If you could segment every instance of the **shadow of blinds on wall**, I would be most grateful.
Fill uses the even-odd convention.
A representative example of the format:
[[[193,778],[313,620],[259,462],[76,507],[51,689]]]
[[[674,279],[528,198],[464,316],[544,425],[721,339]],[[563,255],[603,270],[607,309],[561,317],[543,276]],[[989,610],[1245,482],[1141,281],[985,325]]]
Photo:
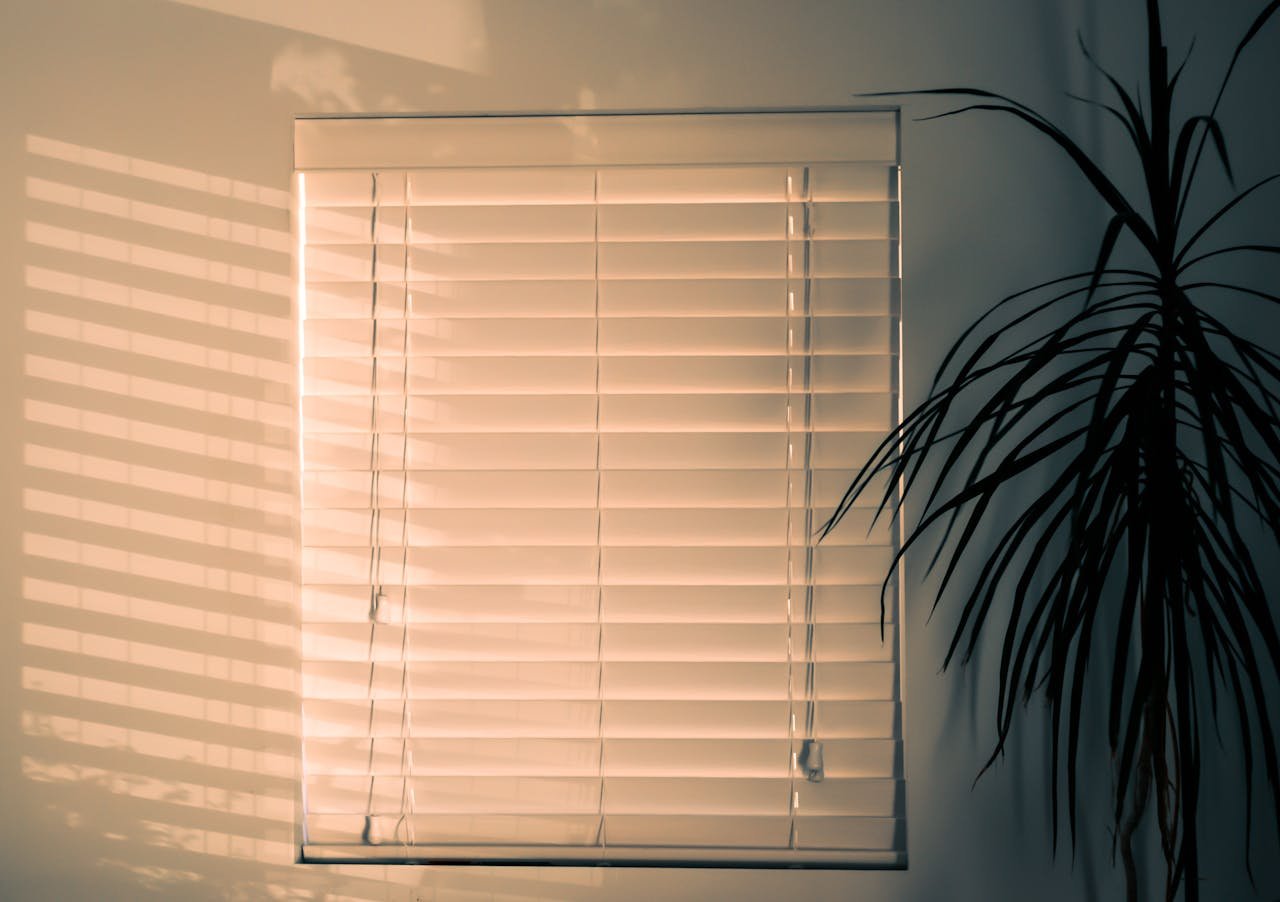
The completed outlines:
[[[906,864],[897,596],[881,641],[879,585],[898,543],[895,530],[858,509],[820,546],[813,540],[861,459],[898,420],[898,202],[897,113],[855,112],[299,121],[295,124],[302,324],[303,536],[303,856],[305,860],[511,861],[901,866]]]

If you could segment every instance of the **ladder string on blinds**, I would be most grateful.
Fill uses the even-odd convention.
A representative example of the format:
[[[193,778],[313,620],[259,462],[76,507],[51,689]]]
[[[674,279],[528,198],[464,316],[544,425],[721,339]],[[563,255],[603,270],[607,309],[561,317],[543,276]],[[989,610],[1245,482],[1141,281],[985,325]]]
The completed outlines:
[[[417,120],[304,120],[297,123],[302,303],[304,859],[313,860],[431,860],[872,865],[905,864],[905,809],[896,588],[881,641],[879,585],[898,546],[897,528],[858,508],[820,545],[814,539],[860,460],[898,420],[898,179],[895,112],[688,116],[614,116]]]

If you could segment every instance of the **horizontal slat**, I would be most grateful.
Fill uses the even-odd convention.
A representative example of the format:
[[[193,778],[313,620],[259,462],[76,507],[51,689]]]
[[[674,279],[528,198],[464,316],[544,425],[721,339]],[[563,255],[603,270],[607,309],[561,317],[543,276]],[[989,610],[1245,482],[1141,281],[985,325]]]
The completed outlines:
[[[402,810],[404,793],[412,792],[415,813],[460,814],[588,814],[603,810],[605,814],[785,816],[790,812],[792,781],[784,772],[769,776],[668,777],[578,776],[404,776],[308,776],[306,787],[309,811],[317,814],[355,812],[384,814]],[[801,780],[794,784],[799,795],[798,814],[802,817],[858,816],[863,817],[900,817],[902,783],[891,779],[829,779],[817,784]]]
[[[772,662],[810,657],[818,661],[890,661],[894,654],[895,630],[888,626],[882,643],[879,625],[825,623],[810,627],[814,634],[812,655],[806,655],[801,647],[788,650],[793,631],[797,642],[803,643],[803,628],[783,623],[729,623],[654,624],[650,623],[482,623],[420,624],[405,626],[382,623],[345,623],[309,624],[303,631],[303,657],[312,662],[339,661],[421,662],[442,661],[571,661],[640,662]]]
[[[905,819],[847,816],[812,816],[801,814],[796,827],[797,846],[804,849],[905,849]]]
[[[785,432],[727,432],[718,434],[693,431],[682,433],[665,433],[653,431],[633,434],[615,433],[601,435],[601,466],[605,470],[654,469],[763,469],[786,466],[787,443]],[[847,468],[866,459],[877,446],[882,437],[879,433],[827,432],[811,438],[813,466]]]
[[[783,239],[753,241],[615,242],[598,244],[597,266],[600,279],[687,278],[775,278],[781,273],[805,279],[881,277],[897,258],[896,242],[885,240],[834,240],[812,243],[806,267],[792,242]],[[422,278],[415,274],[440,265],[433,260],[420,259],[410,252],[409,278]],[[573,276],[577,271],[569,271],[571,254],[562,251],[554,259],[554,265],[564,267],[564,271],[548,270],[547,275]],[[515,268],[518,263],[497,263],[497,254],[483,260],[485,266]],[[476,278],[506,276],[476,268]],[[326,256],[317,266],[332,266]],[[357,277],[370,271],[367,264]],[[571,247],[567,245],[544,245],[541,247]],[[389,268],[388,275],[379,277],[394,278]]]
[[[783,737],[772,739],[603,739],[603,746],[596,738],[489,737],[430,738],[389,736],[381,738],[308,739],[304,751],[310,776],[398,776],[410,770],[416,776],[575,776],[697,778],[778,778],[792,773],[792,754],[800,745]],[[899,771],[898,742],[891,740],[830,740],[824,743],[825,775],[831,779],[894,779]]]
[[[387,588],[379,606],[378,623],[452,623],[593,623],[598,615],[602,623],[785,623],[787,619],[787,586],[776,585],[694,586],[659,585],[602,586],[524,585],[520,586],[476,585],[467,586]],[[302,587],[303,623],[368,623],[372,620],[371,603],[375,586],[318,584]],[[871,585],[829,585],[812,587],[814,623],[880,623],[880,579]],[[887,624],[895,621],[893,604],[885,609]],[[792,619],[802,617],[801,602],[796,600]]]
[[[600,352],[606,355],[670,356],[737,355],[785,355],[803,351],[803,338],[788,329],[795,325],[784,316],[741,318],[715,317],[646,317],[601,319],[600,324]],[[890,318],[886,317],[862,316],[834,316],[815,321],[810,346],[814,354],[893,354]]]
[[[594,432],[598,403],[594,396],[582,394],[552,395],[397,396],[378,396],[376,408],[370,398],[344,397],[303,397],[303,415],[308,425],[322,432],[405,432],[406,418],[408,431],[419,433],[438,431],[449,433],[464,432]]]
[[[575,700],[547,700],[483,698],[437,699],[392,697],[371,701],[366,698],[343,700],[304,699],[303,710],[305,736],[364,741],[374,737],[392,737],[398,742],[405,731],[405,716],[410,718],[413,736],[417,738],[511,738],[590,739],[593,743],[600,732],[601,705],[595,698]],[[618,713],[616,703],[607,703],[603,709],[613,721],[625,716],[625,712]],[[773,721],[785,716],[785,712],[774,712]],[[874,722],[874,715],[868,713],[864,719],[869,723]]]
[[[656,278],[631,280],[613,279],[599,283],[600,317],[605,318],[624,317],[775,316],[802,309],[806,285],[799,280],[776,277],[756,279],[690,279]],[[828,279],[813,281],[807,285],[811,312],[816,316],[845,315],[896,315],[897,279],[870,277],[857,279]]]
[[[605,818],[605,834],[610,845],[658,846],[662,845],[696,847],[729,846],[756,848],[786,848],[790,837],[790,819],[784,816],[763,817],[736,814],[729,816],[701,815],[610,815]]]
[[[773,202],[703,203],[692,202],[636,204],[602,204],[599,209],[598,236],[600,241],[656,241],[661,242],[698,241],[784,240],[788,234],[788,204],[782,195]]]
[[[410,665],[408,669],[414,697],[424,699],[522,699],[571,700],[596,699],[599,694],[599,666],[593,662],[544,662],[522,663],[500,662],[431,662]],[[303,659],[302,697],[317,700],[345,700],[377,698],[400,698],[405,686],[404,668],[395,663],[310,662]]]
[[[375,354],[391,356],[415,355],[426,356],[550,356],[595,355],[596,325],[592,318],[512,318],[495,320],[468,318],[415,319],[407,321],[409,336],[405,336],[406,320],[379,321]],[[306,353],[310,357],[345,357],[368,358],[373,346],[372,321],[308,319],[305,324]]]
[[[729,846],[766,849],[789,845],[791,837],[790,817],[689,815],[664,815],[611,815],[606,818],[606,833],[610,844],[656,847],[667,845],[674,847]],[[816,819],[804,821],[804,833],[796,832],[797,857],[803,857],[803,850],[828,847],[888,850],[903,848],[901,822],[893,818],[850,817],[831,824],[835,819]],[[677,848],[672,848],[672,859],[677,860],[688,854]]]
[[[326,319],[386,319],[446,317],[496,319],[514,316],[529,318],[594,317],[597,287],[592,279],[456,281],[404,282],[401,273],[397,279],[377,284],[377,291],[369,281],[328,282],[310,279],[304,287],[307,318]]]
[[[616,279],[601,282],[585,279],[544,279],[405,282],[400,271],[392,279],[373,285],[363,273],[360,280],[330,282],[312,279],[305,286],[306,313],[309,319],[434,319],[438,318],[499,319],[508,317],[535,318],[689,317],[776,316],[802,310],[806,291],[813,317],[897,315],[899,281],[893,277],[830,278],[805,281],[783,277],[752,279],[672,278]]]
[[[601,511],[600,544],[616,546],[669,546],[676,547],[730,545],[744,546],[803,545],[812,540],[812,532],[827,520],[830,509],[812,511],[812,519],[806,519],[806,508],[767,507],[758,509],[695,509],[609,509]],[[872,526],[871,510],[856,509],[850,511],[840,526],[821,540],[825,547],[852,545],[887,545],[893,542],[893,533],[886,520]]]
[[[367,401],[376,388],[382,406],[395,407],[405,390],[412,395],[504,395],[595,394],[598,368],[594,358],[584,356],[548,357],[467,356],[463,357],[406,358],[384,357],[376,359],[368,357],[312,358],[304,363],[304,396],[354,396]]]
[[[403,699],[395,695],[372,699],[360,697],[343,700],[306,698],[303,704],[305,735],[311,737],[366,741],[373,737],[401,740],[408,716],[414,738],[480,738],[619,739],[787,739],[793,735],[790,715],[795,714],[797,725],[805,722],[805,703],[782,698],[767,700],[627,700],[586,698],[574,700],[537,700],[522,698]],[[819,700],[815,704],[817,729],[827,744],[844,739],[892,741],[901,733],[896,701]]]
[[[782,815],[789,811],[792,782],[786,776],[745,778],[615,777],[605,779],[604,809],[606,813],[684,815],[697,813],[750,816],[767,814]],[[838,806],[844,815],[868,817],[892,817],[900,815],[900,782],[895,780],[830,779],[817,784],[801,780],[794,784],[800,796],[799,815],[810,809],[814,816],[829,816],[831,808]]]
[[[796,787],[799,797],[797,812],[800,817],[863,816],[905,816],[905,782],[898,780],[882,779],[834,778],[829,777],[818,783],[797,780]]]
[[[593,661],[542,662],[412,662],[406,666],[415,697],[427,699],[489,698],[570,700],[603,697],[619,700],[681,700],[752,701],[788,699],[788,665],[784,662],[606,662],[602,668]],[[387,662],[303,662],[303,697],[329,700],[400,697],[405,687],[405,666]],[[887,662],[855,662],[851,663],[820,663],[815,666],[815,678],[822,687],[824,699],[852,701],[892,701],[896,691],[896,666]]]
[[[808,254],[801,253],[798,240],[781,237],[771,240],[621,241],[594,243],[590,240],[570,241],[466,243],[444,245],[362,244],[337,244],[308,247],[304,275],[307,282],[386,282],[530,280],[697,279],[776,279],[781,274],[797,279],[878,278],[896,269],[897,242],[883,238],[808,241]]]
[[[402,272],[375,287],[364,277],[356,281],[306,281],[306,310],[308,319],[327,320],[398,319],[505,319],[511,315],[528,319],[561,319],[569,317],[701,316],[779,316],[802,310],[806,291],[812,316],[897,316],[897,280],[890,278],[820,279],[808,282],[782,278],[744,279],[611,279],[597,283],[589,279],[437,280],[404,282]]]
[[[896,203],[880,202],[823,201],[817,200],[803,207],[803,213],[808,216],[807,229],[800,219],[802,211],[800,204],[791,204],[790,213],[797,217],[792,235],[793,241],[798,237],[819,241],[834,239],[887,240],[895,237],[897,233],[898,209]]]
[[[687,779],[654,777],[616,778],[606,780],[604,804],[606,813],[649,815],[654,814],[688,815],[698,813],[725,815],[784,815],[788,813],[790,800],[790,782],[784,777],[780,776],[773,779],[724,777],[720,778]]]
[[[382,471],[378,477],[378,494],[371,495],[372,475],[366,471],[323,471],[308,473],[304,481],[303,498],[306,508],[369,506],[372,498],[384,506],[487,508],[497,507],[530,508],[553,508],[596,507],[598,475],[594,470],[547,470],[408,471],[407,479],[405,471]]]
[[[303,428],[303,457],[307,474],[333,470],[382,469],[402,468],[407,462],[410,469],[440,468],[458,470],[545,470],[590,469],[596,467],[597,441],[595,434],[525,432],[517,434],[509,433],[439,433],[408,435],[388,434],[380,436],[377,455],[372,454],[372,439],[367,433],[316,433]]]
[[[719,470],[693,471],[607,470],[601,473],[601,505],[608,507],[648,507],[658,506],[702,508],[712,506],[739,507],[758,507],[772,504],[785,505],[787,495],[787,473],[781,470]]]
[[[371,510],[329,509],[308,509],[303,512],[303,540],[310,547],[358,547],[368,549],[371,545],[420,547],[461,546],[595,546],[599,527],[599,514],[593,509],[530,509],[508,508],[483,510],[447,509],[383,510],[375,517]]]
[[[787,698],[788,694],[788,667],[785,661],[747,663],[739,662],[608,662],[604,665],[603,692],[609,698],[642,700],[679,699],[755,700]],[[892,663],[825,663],[816,665],[816,678],[823,687],[823,698],[850,700],[886,700],[894,697],[895,669]]]
[[[340,624],[311,624],[303,631],[302,644],[304,659],[315,662],[336,661],[427,662],[454,661],[468,662],[547,661],[597,661],[600,629],[594,624],[576,623],[545,624],[529,623],[439,624],[410,626],[406,637],[404,627],[386,624]]]
[[[603,203],[599,208],[598,235],[600,241],[711,241],[778,240],[876,239],[886,240],[892,237],[895,211],[892,205],[885,203],[790,203],[780,197],[773,202],[679,202],[623,205]]]
[[[595,738],[494,737],[490,738],[400,738],[395,736],[375,739],[309,739],[304,744],[308,775],[315,777],[340,776],[365,776],[394,777],[410,770],[417,776],[598,776],[600,772],[600,742]]]
[[[799,744],[783,738],[768,740],[667,738],[657,739],[605,739],[603,772],[606,777],[627,776],[663,776],[673,778],[706,777],[750,777],[773,778],[792,773],[792,752],[799,749]],[[899,743],[892,740],[829,740],[824,743],[825,774],[828,778],[891,779],[899,775]]]
[[[677,547],[716,546],[788,546],[816,542],[815,533],[826,520],[830,509],[779,508],[612,508],[600,510],[490,507],[477,509],[421,508],[307,508],[303,514],[304,538],[308,545],[340,547],[537,545],[598,545]],[[824,547],[889,544],[893,536],[887,524],[871,525],[873,511],[853,509],[833,531],[820,539]]]
[[[703,623],[784,623],[788,620],[786,586],[670,586],[636,585],[632,586],[609,586],[602,589],[601,617],[605,623],[649,623],[672,625]],[[815,622],[822,623],[879,623],[879,583],[874,586],[821,586],[813,588]],[[893,610],[888,609],[888,622],[893,623]],[[800,618],[804,612],[798,611],[791,616]]]
[[[380,606],[387,613],[378,622],[400,623],[407,601],[407,617],[409,623],[485,623],[489,622],[578,623],[595,620],[600,593],[596,586],[532,585],[521,586],[481,585],[476,586],[414,587],[390,592]],[[365,623],[371,619],[372,586],[315,584],[302,586],[303,621],[318,623]]]
[[[669,396],[716,392],[724,395],[760,393],[783,394],[796,398],[805,395],[803,363],[795,357],[722,355],[715,357],[630,356],[600,358],[600,390],[605,396],[647,392],[662,392]],[[834,358],[820,357],[813,360],[808,388],[813,392],[826,393],[842,391],[887,392],[891,387],[894,359],[886,354]]]
[[[785,816],[790,812],[792,789],[798,794],[797,814],[801,817],[895,817],[903,815],[903,782],[893,779],[828,778],[822,782],[793,781],[788,774],[786,743],[776,746],[778,767],[756,774],[750,766],[739,769],[741,776],[664,776],[488,774],[450,772],[436,777],[428,756],[427,772],[386,775],[309,774],[306,780],[308,810],[316,814],[365,813],[385,814],[406,809],[405,794],[413,793],[412,810],[419,814],[589,814],[603,810],[605,814]],[[585,770],[596,766],[585,744],[516,742],[530,755],[548,756],[556,748],[573,756],[560,763],[567,768],[576,760]],[[553,758],[547,757],[545,766],[556,767]],[[531,768],[542,762],[531,760]]]
[[[805,582],[804,562],[799,555],[789,555],[787,546],[780,544],[776,547],[604,547],[601,552],[601,580],[605,585],[652,584],[690,585],[767,585]],[[829,548],[819,546],[814,553],[812,581],[817,584],[871,583],[883,577],[891,565],[892,549],[884,546]]]
[[[460,244],[434,247],[406,246],[400,244],[376,245],[356,244],[318,246],[307,250],[304,274],[306,281],[341,282],[465,280],[579,279],[592,280],[596,277],[597,246],[589,240],[574,242]]]
[[[472,318],[379,320],[375,344],[371,320],[308,319],[304,328],[309,357],[415,356],[419,357],[462,356],[593,356],[598,352],[605,356],[784,356],[804,353],[804,336],[786,316],[764,317],[615,317],[598,321],[583,317],[505,319],[496,322]],[[896,353],[894,323],[888,316],[831,316],[814,320],[809,347],[813,354],[886,355]]]
[[[456,814],[461,813],[492,814],[589,814],[599,811],[600,781],[594,777],[467,777],[463,778],[415,777],[404,780],[397,777],[374,777],[309,776],[306,781],[308,811],[318,814],[371,811],[380,814],[401,811],[406,787],[415,794],[415,810],[420,813]]]
[[[496,169],[459,166],[440,171],[382,172],[377,177],[378,204],[403,205],[407,196],[415,203],[471,205],[500,204],[591,204],[594,198],[594,172],[585,169],[532,166]],[[373,174],[368,166],[361,166],[365,171],[328,172],[308,172],[305,177],[307,205],[321,207],[370,206],[373,195]],[[322,126],[327,131],[333,126]]]
[[[616,432],[717,432],[786,431],[788,412],[794,419],[803,415],[805,400],[781,392],[696,394],[688,392],[680,394],[613,394],[597,396],[586,394],[380,395],[376,398],[349,396],[303,397],[303,413],[309,428],[324,433],[357,432],[401,433],[407,431],[416,433],[443,432]],[[813,429],[886,431],[895,402],[892,395],[879,392],[836,392],[813,395],[808,404]]]
[[[604,395],[600,396],[599,427],[602,431],[632,432],[649,430],[661,432],[697,431],[702,432],[725,431],[737,432],[760,431],[781,427],[785,432],[789,408],[793,419],[801,416],[802,399],[781,393],[743,394],[666,394]],[[844,392],[813,396],[811,412],[813,426],[844,430],[883,430],[888,429],[893,400],[886,392]]]
[[[419,245],[469,243],[541,243],[594,241],[596,225],[596,209],[590,202],[578,204],[486,204],[450,205],[378,206],[376,213],[372,206],[320,207],[309,203],[306,212],[307,242],[310,247],[334,244],[395,243]]]
[[[621,739],[603,741],[603,771],[606,778],[606,790],[610,787],[607,778],[645,776],[734,778],[749,777],[777,777],[788,773],[790,743],[784,739],[766,740],[741,740],[665,739]]]
[[[424,848],[431,843],[467,844],[477,843],[530,844],[536,847],[581,847],[596,840],[600,820],[596,814],[566,815],[442,815],[437,813],[403,817],[398,813],[374,817],[371,828],[362,814],[318,814],[309,812],[304,820],[309,843],[354,846],[383,855],[410,856],[415,848],[403,845],[412,833],[416,844]]]
[[[739,624],[727,623],[633,624],[604,624],[601,630],[603,640],[602,655],[606,661],[786,661],[790,657],[805,658],[801,646],[788,655],[788,628],[786,624]],[[828,624],[812,626],[815,636],[813,658],[819,661],[890,661],[895,648],[895,629],[889,625],[882,644],[878,624]],[[804,642],[799,634],[794,641]],[[802,634],[803,628],[792,628]]]
[[[690,203],[750,203],[787,198],[789,168],[784,166],[728,166],[706,167],[673,166],[664,168],[612,168],[599,171],[597,178],[597,196],[600,203],[607,204],[669,203],[675,201]]]
[[[690,815],[611,815],[604,818],[608,847],[591,847],[598,834],[599,818],[593,815],[521,816],[415,815],[403,820],[399,814],[375,817],[373,834],[378,844],[363,846],[365,819],[360,815],[309,815],[306,820],[309,843],[303,852],[320,860],[358,855],[375,858],[407,858],[479,860],[632,860],[666,862],[685,860],[751,863],[742,858],[744,849],[759,849],[765,860],[809,862],[822,866],[837,866],[842,862],[903,863],[893,852],[905,848],[905,825],[901,819],[866,817],[805,817],[795,831],[797,850],[788,849],[792,833],[790,817]],[[816,857],[816,851],[831,849],[852,850],[826,858]],[[881,850],[881,856],[858,856],[857,850]],[[402,846],[411,831],[416,843]],[[710,854],[695,858],[701,846]],[[476,843],[502,843],[487,848]]]
[[[788,504],[788,472],[782,469],[617,470],[455,470],[378,471],[377,492],[372,492],[373,476],[369,471],[315,470],[305,475],[303,491],[304,508],[392,507],[486,508],[651,508],[656,506],[675,508],[756,508]],[[832,507],[840,500],[849,484],[850,472],[842,470],[813,470],[811,498],[805,499],[803,480],[791,480],[792,506],[809,502],[816,507]],[[857,502],[863,508],[875,505],[882,494],[883,479],[875,479]]]
[[[593,623],[597,605],[603,623],[785,623],[787,618],[787,586],[603,586],[488,586],[418,586],[388,590],[379,608],[378,623],[441,623]],[[303,622],[309,623],[370,623],[372,585],[326,585],[319,583],[302,587]],[[834,585],[813,587],[813,623],[879,623],[879,597],[881,590],[878,579],[874,585]],[[894,622],[892,604],[885,609],[886,623]]]
[[[686,199],[670,202],[624,204],[604,202],[597,207],[587,204],[439,205],[322,207],[308,204],[306,222],[308,246],[373,244],[446,245],[465,243],[542,243],[598,241],[691,241],[870,239],[885,240],[893,236],[897,208],[890,202],[789,201],[780,194],[766,200],[747,201],[717,200],[702,203]]]
[[[606,396],[662,392],[665,396],[771,394],[802,398],[806,394],[804,361],[783,355],[730,356],[632,356],[595,359],[582,356],[556,357],[476,357],[378,357],[348,357],[324,357],[307,360],[304,369],[304,396],[367,399],[377,393],[380,407],[398,409],[404,395],[483,396],[592,395],[598,392]],[[892,386],[894,358],[887,355],[862,355],[854,357],[817,357],[810,363],[807,390],[820,395],[836,392],[888,392]]]
[[[588,585],[596,582],[599,568],[599,551],[594,547],[552,546],[517,547],[383,548],[377,554],[372,576],[374,582],[382,584],[409,585],[504,584],[511,585]],[[337,549],[308,547],[303,551],[302,578],[304,584],[368,584],[371,576],[371,555],[369,551],[345,548]]]
[[[395,435],[408,431],[417,434],[443,433],[504,434],[560,432],[564,433],[657,432],[788,432],[794,436],[809,430],[787,429],[788,414],[796,421],[808,413],[811,431],[857,431],[883,433],[888,430],[897,397],[885,392],[833,392],[805,397],[780,393],[687,394],[626,394],[604,395],[570,394],[377,395],[376,403],[371,397],[339,396],[304,397],[302,406],[308,432]]]
[[[755,166],[672,166],[661,168],[628,167],[601,169],[598,176],[598,196],[601,203],[668,203],[674,201],[690,203],[753,203],[781,197],[797,201],[808,199],[819,201],[884,201],[896,199],[896,167],[863,163],[823,163],[807,167]],[[803,175],[808,168],[808,195]]]
[[[869,165],[864,163],[824,163],[808,167],[808,197],[816,201],[889,201],[898,199],[898,167]]]
[[[579,545],[684,547],[717,546],[760,547],[802,546],[827,518],[828,510],[814,511],[810,520],[804,508],[759,508],[607,509],[598,512],[590,509],[382,509],[375,515],[371,509],[305,509],[302,520],[304,543],[314,547],[433,546]],[[852,510],[840,527],[822,539],[823,547],[891,545],[894,533],[886,520],[871,528],[872,510]]]

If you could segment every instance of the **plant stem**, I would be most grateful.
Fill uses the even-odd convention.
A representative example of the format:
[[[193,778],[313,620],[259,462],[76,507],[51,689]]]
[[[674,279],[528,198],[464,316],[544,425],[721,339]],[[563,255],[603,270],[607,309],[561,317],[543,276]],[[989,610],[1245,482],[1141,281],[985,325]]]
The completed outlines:
[[[1119,844],[1124,872],[1126,892],[1126,902],[1138,902],[1139,895],[1137,865],[1133,849],[1133,841],[1147,808],[1152,780],[1152,771],[1147,751],[1146,731],[1144,726],[1143,750],[1140,754],[1137,777],[1134,793],[1128,816],[1122,825]]]

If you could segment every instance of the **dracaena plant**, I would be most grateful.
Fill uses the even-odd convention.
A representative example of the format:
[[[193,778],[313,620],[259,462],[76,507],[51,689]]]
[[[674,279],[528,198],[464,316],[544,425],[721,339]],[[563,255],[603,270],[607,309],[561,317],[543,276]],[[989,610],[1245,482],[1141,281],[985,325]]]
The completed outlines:
[[[858,471],[825,531],[829,531],[863,493],[876,492],[880,514],[901,515],[903,502],[919,503],[898,558],[930,536],[939,540],[929,566],[941,570],[933,605],[954,604],[956,626],[943,665],[968,661],[986,633],[1000,646],[994,749],[984,771],[1002,755],[1024,702],[1043,696],[1052,725],[1050,772],[1055,849],[1063,821],[1076,848],[1083,769],[1110,774],[1109,826],[1113,861],[1120,856],[1129,900],[1139,898],[1136,837],[1152,808],[1165,864],[1164,896],[1200,899],[1202,759],[1217,730],[1236,729],[1244,793],[1265,786],[1280,831],[1280,773],[1275,722],[1268,704],[1280,673],[1280,638],[1261,561],[1280,552],[1280,355],[1229,325],[1222,303],[1231,297],[1262,305],[1280,304],[1277,288],[1243,278],[1252,257],[1280,254],[1274,243],[1221,243],[1218,233],[1247,205],[1265,201],[1278,172],[1238,190],[1217,110],[1239,59],[1280,6],[1276,0],[1262,8],[1228,63],[1212,109],[1179,118],[1174,101],[1186,61],[1172,69],[1162,33],[1158,0],[1146,0],[1147,83],[1132,94],[1080,46],[1110,88],[1105,100],[1085,99],[1120,130],[1142,176],[1133,187],[1113,178],[1062,129],[1034,109],[1000,94],[966,87],[898,93],[961,96],[966,104],[941,116],[986,112],[1015,118],[1060,149],[1106,205],[1109,221],[1091,240],[1098,251],[1094,268],[1049,280],[997,302],[953,344],[928,393]],[[1105,687],[1106,761],[1083,761],[1082,725],[1092,679]],[[1220,166],[1231,186],[1200,221],[1190,220],[1203,163]],[[978,573],[960,592],[955,589],[967,560]],[[1245,814],[1246,864],[1255,811]]]

